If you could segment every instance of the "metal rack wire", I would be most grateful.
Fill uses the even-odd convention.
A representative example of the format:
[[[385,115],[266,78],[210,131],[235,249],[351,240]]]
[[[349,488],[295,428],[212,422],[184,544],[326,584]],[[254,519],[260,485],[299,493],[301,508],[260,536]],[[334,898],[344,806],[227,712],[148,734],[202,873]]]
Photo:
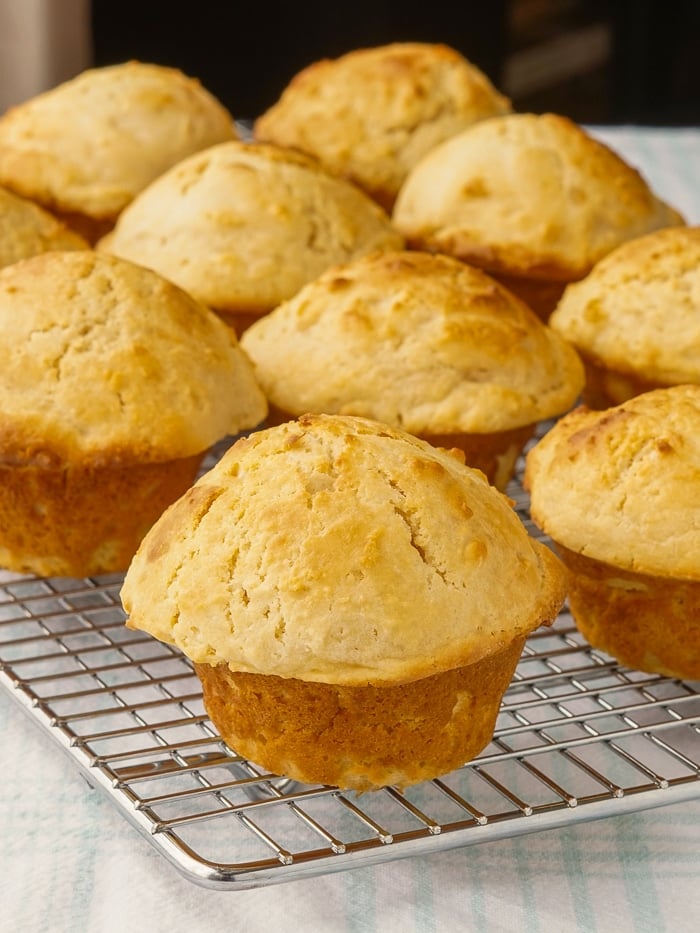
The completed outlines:
[[[180,652],[126,628],[119,598],[121,576],[79,580],[34,578],[0,573],[0,682],[37,724],[69,754],[91,785],[103,791],[137,829],[189,880],[214,889],[242,889],[506,837],[692,799],[700,795],[700,685],[625,669],[587,645],[564,610],[551,628],[533,633],[504,699],[492,742],[477,759],[454,772],[401,793],[395,787],[360,796],[324,786],[301,786],[266,772],[225,746],[205,714],[198,680]],[[531,533],[526,496],[517,480],[508,490]]]

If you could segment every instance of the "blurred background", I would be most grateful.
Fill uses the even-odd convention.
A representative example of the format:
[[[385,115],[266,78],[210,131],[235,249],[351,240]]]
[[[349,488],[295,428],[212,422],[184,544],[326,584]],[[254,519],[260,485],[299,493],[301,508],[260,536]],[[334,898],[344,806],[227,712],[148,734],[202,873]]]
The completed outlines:
[[[0,0],[0,111],[93,65],[104,65],[133,58],[175,66],[198,78],[240,119],[254,118],[272,103],[295,72],[319,58],[333,57],[355,48],[411,39],[446,42],[481,67],[519,110],[555,111],[583,123],[632,123],[652,125],[700,125],[700,0],[460,0],[399,0],[355,0],[342,6],[329,0],[289,3],[270,0],[261,3],[202,0],[186,4],[161,0]]]

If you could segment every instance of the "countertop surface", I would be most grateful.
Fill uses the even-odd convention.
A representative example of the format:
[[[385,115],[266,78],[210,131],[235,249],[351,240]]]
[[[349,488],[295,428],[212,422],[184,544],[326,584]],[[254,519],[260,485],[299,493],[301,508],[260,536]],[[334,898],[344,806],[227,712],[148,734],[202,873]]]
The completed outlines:
[[[700,929],[700,798],[443,851],[267,886],[238,890],[213,890],[190,882],[144,839],[103,794],[90,786],[70,758],[0,688],[0,832],[0,931],[31,933],[97,933],[159,931],[322,931],[528,931],[532,933],[687,933]],[[591,128],[641,170],[659,195],[680,209],[690,223],[700,223],[700,129]]]

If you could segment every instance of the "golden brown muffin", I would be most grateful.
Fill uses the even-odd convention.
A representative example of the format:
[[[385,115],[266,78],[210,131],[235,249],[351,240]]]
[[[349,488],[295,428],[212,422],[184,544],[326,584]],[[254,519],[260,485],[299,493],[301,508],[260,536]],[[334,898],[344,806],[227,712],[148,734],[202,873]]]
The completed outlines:
[[[316,61],[294,77],[277,102],[253,124],[256,139],[301,150],[315,156],[330,170],[357,183],[389,211],[398,191],[410,169],[434,146],[477,121],[511,111],[510,102],[495,89],[483,72],[447,45],[407,42],[354,50],[338,58]]]
[[[48,252],[0,270],[0,565],[19,572],[73,576],[125,570],[142,536],[158,515],[192,483],[204,454],[218,440],[262,421],[267,407],[251,368],[229,328],[209,310],[147,268],[89,250],[70,252]]]
[[[581,407],[560,420],[528,454],[525,479],[531,495],[533,521],[553,539],[568,570],[569,603],[576,623],[589,642],[632,668],[688,679],[700,678],[700,385],[688,385],[650,391],[601,413]]]
[[[404,244],[383,210],[357,187],[326,172],[310,157],[274,146],[233,142],[215,146],[180,163],[144,191],[121,216],[114,230],[101,245],[102,249],[152,267],[224,316],[240,333],[245,326],[289,297],[331,265],[379,249],[399,248]]]
[[[117,216],[134,196],[168,168],[193,152],[236,137],[233,119],[227,110],[196,80],[175,69],[136,61],[88,70],[72,79],[7,111],[0,119],[0,183],[60,214],[92,242],[112,226]]]
[[[447,256],[405,251],[376,254],[332,268],[246,331],[241,340],[277,420],[287,420],[309,411],[361,415],[401,428],[436,445],[463,449],[468,465],[480,468],[497,487],[505,488],[521,450],[539,421],[561,414],[575,404],[584,382],[583,368],[573,348],[541,322],[522,302],[486,274]]]
[[[67,250],[88,249],[88,242],[38,205],[7,190],[0,186],[0,268],[41,253],[53,250]]]
[[[129,569],[121,595],[130,625],[178,647],[194,661],[203,683],[206,708],[224,738],[236,750],[269,770],[300,780],[366,790],[388,783],[410,784],[456,768],[480,751],[491,738],[499,705],[529,631],[555,617],[563,600],[563,570],[550,550],[529,536],[507,499],[453,455],[375,421],[341,416],[312,415],[252,434],[229,449],[217,465],[164,514],[143,542]]]
[[[700,384],[700,227],[679,226],[660,230],[621,245],[598,263],[585,279],[568,287],[550,320],[551,326],[578,348],[586,367],[586,386],[584,398],[589,407],[603,408],[619,404],[635,395],[655,388],[686,383]]]
[[[412,246],[450,254],[476,265],[501,279],[546,320],[567,283],[584,277],[601,258],[623,242],[660,228],[684,223],[681,215],[656,197],[640,174],[620,157],[567,118],[552,114],[508,114],[476,124],[432,150],[415,166],[402,187],[393,214],[394,224]]]

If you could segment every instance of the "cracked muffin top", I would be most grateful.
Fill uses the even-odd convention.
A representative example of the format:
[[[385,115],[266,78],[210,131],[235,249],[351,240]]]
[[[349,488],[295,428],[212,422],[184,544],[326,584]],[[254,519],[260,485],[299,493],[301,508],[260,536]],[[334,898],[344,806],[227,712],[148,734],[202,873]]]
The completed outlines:
[[[113,220],[133,197],[166,169],[197,150],[237,137],[232,116],[199,82],[176,69],[133,61],[125,63],[87,70],[75,78],[8,110],[0,119],[0,183],[52,209],[83,214],[96,219]]]
[[[0,463],[19,466],[34,465],[52,468],[67,464],[156,462],[199,454],[222,437],[259,424],[268,409],[248,361],[230,330],[214,313],[152,271],[126,261],[88,250],[44,253],[0,270]]]
[[[383,210],[357,187],[326,172],[310,157],[274,146],[233,142],[210,148],[180,163],[151,185],[122,214],[114,230],[99,244],[100,248],[155,269],[216,310],[266,313],[334,263],[346,261],[376,249],[398,248],[403,242]]]
[[[354,50],[337,58],[314,62],[294,77],[278,101],[254,123],[255,138],[311,153],[330,170],[355,182],[389,210],[405,177],[422,156],[439,143],[477,121],[511,111],[510,103],[478,68],[451,47],[441,44],[406,42]]]
[[[52,250],[72,250],[88,248],[88,243],[82,237],[32,201],[18,196],[0,186],[0,268],[41,253]]]
[[[508,499],[454,455],[380,423],[348,416],[312,415],[252,434],[229,449],[218,464],[165,513],[140,545],[121,592],[130,625],[177,646],[195,662],[228,664],[231,669],[316,682],[351,685],[407,682],[475,662],[496,652],[555,616],[564,597],[562,567],[549,549],[529,536]]]
[[[621,243],[660,228],[684,223],[679,213],[656,197],[644,178],[620,156],[569,119],[557,114],[508,114],[477,123],[433,149],[412,170],[401,189],[393,213],[394,224],[412,245],[451,254],[493,273],[569,282],[584,276],[597,261]]]
[[[584,368],[572,347],[540,321],[530,309],[485,273],[449,257],[419,252],[398,251],[375,254],[331,269],[251,327],[241,336],[241,344],[253,363],[257,377],[270,402],[282,410],[297,415],[313,411],[371,417],[419,435],[508,430],[563,413],[574,404],[584,384]]]
[[[683,385],[647,392],[606,411],[592,411],[582,406],[561,419],[527,455],[525,482],[531,494],[531,515],[538,526],[560,544],[574,552],[634,572],[656,576],[700,580],[700,385]]]
[[[589,359],[600,365],[625,373],[635,374],[658,384],[700,383],[700,226],[681,226],[663,229],[623,244],[598,263],[587,277],[580,282],[569,285],[549,321],[551,327],[572,343]]]

